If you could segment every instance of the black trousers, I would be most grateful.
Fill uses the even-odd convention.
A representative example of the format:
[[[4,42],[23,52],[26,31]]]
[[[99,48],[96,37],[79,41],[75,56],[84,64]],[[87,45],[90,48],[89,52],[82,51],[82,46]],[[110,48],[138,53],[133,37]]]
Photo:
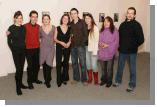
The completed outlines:
[[[52,67],[46,64],[46,61],[43,65],[43,72],[45,83],[50,83],[51,79],[52,81],[51,74]]]
[[[12,54],[15,66],[16,70],[15,76],[16,84],[19,86],[21,86],[22,82],[23,74],[24,65],[25,61],[25,49],[14,48],[10,51],[12,51]]]
[[[62,82],[70,80],[69,79],[69,72],[68,74],[69,70],[69,62],[70,52],[70,48],[68,48],[56,47],[56,67],[57,71],[56,69],[57,73],[57,84],[61,84]]]
[[[38,80],[38,74],[40,66],[39,63],[39,48],[34,48],[36,49],[26,49],[26,57],[28,65],[27,70],[27,79],[28,85],[33,83],[34,81]]]
[[[114,56],[113,59],[106,61],[100,61],[101,69],[102,72],[101,81],[107,83],[112,83],[113,76],[113,72],[114,60]]]

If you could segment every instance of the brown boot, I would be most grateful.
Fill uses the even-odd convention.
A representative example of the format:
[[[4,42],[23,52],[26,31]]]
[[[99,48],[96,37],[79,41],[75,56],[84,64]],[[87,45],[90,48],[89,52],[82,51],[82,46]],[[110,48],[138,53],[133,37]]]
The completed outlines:
[[[93,72],[94,78],[94,83],[95,85],[99,85],[98,78],[98,72]]]
[[[92,70],[91,70],[86,71],[88,72],[88,83],[92,83]]]

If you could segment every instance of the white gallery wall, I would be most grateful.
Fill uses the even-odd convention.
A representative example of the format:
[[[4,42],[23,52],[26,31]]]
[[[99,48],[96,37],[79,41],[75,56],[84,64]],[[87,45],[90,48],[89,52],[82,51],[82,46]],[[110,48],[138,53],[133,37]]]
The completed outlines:
[[[32,10],[37,10],[39,13],[39,18],[38,23],[41,24],[41,21],[42,11],[49,11],[52,19],[52,23],[56,26],[58,26],[59,22],[60,19],[64,12],[66,12],[70,11],[70,9],[74,7],[78,9],[80,13],[80,17],[82,18],[82,12],[88,12],[92,13],[95,19],[96,23],[100,26],[102,25],[98,22],[99,20],[99,13],[105,13],[105,16],[110,16],[113,18],[114,13],[119,13],[119,22],[114,23],[118,29],[120,22],[124,21],[127,8],[131,6],[135,7],[137,10],[137,20],[142,24],[144,31],[145,38],[145,42],[140,48],[139,52],[150,52],[150,32],[149,27],[150,29],[149,16],[150,18],[149,11],[149,0],[0,0],[0,76],[5,76],[9,73],[11,73],[15,72],[15,69],[14,64],[12,58],[11,52],[8,47],[7,42],[7,38],[5,34],[5,32],[9,26],[13,23],[13,16],[15,11],[20,10],[22,11],[24,18],[24,23],[28,22],[29,20],[29,12]],[[26,67],[27,63],[25,66],[25,70],[27,68]],[[55,64],[55,59],[54,62]]]

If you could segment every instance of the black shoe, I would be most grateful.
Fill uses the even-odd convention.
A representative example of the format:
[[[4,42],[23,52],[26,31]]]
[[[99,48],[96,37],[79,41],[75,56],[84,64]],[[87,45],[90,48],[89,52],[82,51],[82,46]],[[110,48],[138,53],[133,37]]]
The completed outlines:
[[[100,86],[102,86],[106,84],[106,82],[102,82],[101,80]]]
[[[58,84],[57,83],[58,87],[61,87],[62,83]]]
[[[125,90],[130,93],[134,93],[134,88],[130,88],[130,87]]]
[[[51,84],[49,83],[47,83],[45,84],[47,88],[50,88],[51,86]]]
[[[20,88],[17,88],[16,91],[17,95],[22,95],[22,92]]]
[[[25,86],[23,83],[21,86],[22,89],[28,89],[28,86]]]
[[[119,87],[121,85],[119,83],[115,83],[114,82],[113,87]]]
[[[106,86],[107,88],[111,87],[112,83],[107,83]]]
[[[62,83],[65,85],[67,85],[67,82],[65,81]]]
[[[30,89],[34,89],[34,88],[33,84],[29,84],[28,88]]]
[[[42,84],[42,81],[38,80],[37,80],[32,83],[41,84]]]

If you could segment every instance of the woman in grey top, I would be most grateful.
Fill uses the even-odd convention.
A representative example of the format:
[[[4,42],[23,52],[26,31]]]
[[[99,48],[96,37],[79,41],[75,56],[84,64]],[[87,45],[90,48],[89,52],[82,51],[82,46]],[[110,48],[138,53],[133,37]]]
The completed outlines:
[[[54,53],[55,55],[54,39],[53,41],[55,28],[54,26],[50,24],[51,19],[49,15],[48,14],[44,14],[46,15],[43,15],[42,20],[43,25],[40,28],[40,36],[41,40],[40,47],[40,65],[44,66],[43,67],[43,73],[46,87],[49,88],[51,87],[50,80],[51,82],[51,72],[53,65]]]

